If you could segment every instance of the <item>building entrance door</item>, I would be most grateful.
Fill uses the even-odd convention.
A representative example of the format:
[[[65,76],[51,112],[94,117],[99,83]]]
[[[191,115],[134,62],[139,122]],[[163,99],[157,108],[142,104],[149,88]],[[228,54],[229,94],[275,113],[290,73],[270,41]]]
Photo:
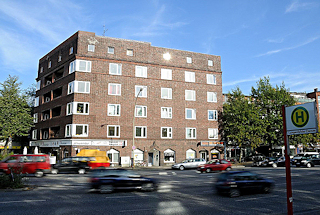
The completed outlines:
[[[148,153],[148,166],[152,166],[153,164],[153,153]]]

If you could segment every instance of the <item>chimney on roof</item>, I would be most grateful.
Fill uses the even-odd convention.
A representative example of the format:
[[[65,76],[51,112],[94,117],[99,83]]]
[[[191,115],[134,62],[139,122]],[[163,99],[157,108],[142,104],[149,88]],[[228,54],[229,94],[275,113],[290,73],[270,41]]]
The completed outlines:
[[[316,88],[315,87],[314,92],[317,92],[318,90],[318,88]]]

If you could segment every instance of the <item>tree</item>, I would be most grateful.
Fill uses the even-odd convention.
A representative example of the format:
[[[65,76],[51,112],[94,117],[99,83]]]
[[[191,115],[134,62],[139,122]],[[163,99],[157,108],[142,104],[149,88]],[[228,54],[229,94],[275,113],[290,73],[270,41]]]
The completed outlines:
[[[283,138],[283,128],[282,105],[291,106],[295,104],[294,98],[290,96],[289,91],[285,87],[284,82],[282,85],[274,87],[270,84],[270,80],[269,77],[264,77],[257,82],[257,88],[252,87],[251,94],[252,99],[255,101],[255,104],[259,111],[260,116],[263,120],[262,121],[262,125],[266,130],[266,131],[261,138],[263,139],[265,144],[267,144],[271,150],[273,145],[282,145],[284,141]]]
[[[6,81],[0,84],[1,87],[0,92],[0,139],[5,140],[4,153],[5,155],[7,152],[7,147],[10,139],[15,137],[28,136],[30,129],[33,124],[33,119],[31,115],[31,109],[27,102],[27,96],[22,94],[20,87],[21,83],[18,82],[18,77],[9,75]]]
[[[252,148],[256,148],[258,146],[262,143],[262,137],[265,132],[265,130],[262,124],[262,119],[259,114],[259,110],[255,106],[250,97],[245,97],[239,88],[237,88],[228,94],[228,102],[224,104],[223,109],[222,117],[223,133],[223,137],[225,141],[229,141],[233,142],[239,146],[240,148],[244,146],[248,146]]]

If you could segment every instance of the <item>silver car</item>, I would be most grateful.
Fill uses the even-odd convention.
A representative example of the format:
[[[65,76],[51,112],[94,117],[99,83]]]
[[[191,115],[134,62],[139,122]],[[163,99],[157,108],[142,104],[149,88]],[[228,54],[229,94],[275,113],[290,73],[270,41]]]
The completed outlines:
[[[172,165],[172,169],[180,169],[180,170],[196,168],[200,165],[202,165],[206,163],[205,159],[201,158],[194,158],[192,159],[187,159],[183,161],[180,163],[179,163]]]

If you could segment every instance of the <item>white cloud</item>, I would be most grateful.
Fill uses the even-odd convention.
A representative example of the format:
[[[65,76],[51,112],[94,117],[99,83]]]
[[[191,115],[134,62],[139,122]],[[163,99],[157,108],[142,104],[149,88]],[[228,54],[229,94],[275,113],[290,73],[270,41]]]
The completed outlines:
[[[317,3],[305,2],[305,1],[301,3],[297,0],[296,0],[292,2],[286,9],[285,13],[296,12],[303,10],[311,9],[318,6],[318,4]]]

